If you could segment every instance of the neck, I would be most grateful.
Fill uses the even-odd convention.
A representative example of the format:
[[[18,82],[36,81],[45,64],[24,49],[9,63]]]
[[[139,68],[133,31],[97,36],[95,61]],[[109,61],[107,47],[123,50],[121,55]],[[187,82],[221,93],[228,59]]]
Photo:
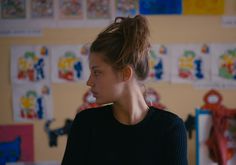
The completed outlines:
[[[138,123],[144,119],[148,111],[148,107],[144,99],[143,95],[139,86],[138,85],[136,86],[131,88],[127,87],[123,96],[122,99],[118,100],[119,101],[114,102],[113,107],[113,114],[114,116],[120,123],[128,125],[134,125]]]

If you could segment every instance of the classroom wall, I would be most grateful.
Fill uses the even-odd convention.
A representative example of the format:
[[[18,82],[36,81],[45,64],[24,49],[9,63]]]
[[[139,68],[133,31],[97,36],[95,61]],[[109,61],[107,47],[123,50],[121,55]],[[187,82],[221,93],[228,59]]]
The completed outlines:
[[[148,16],[151,30],[151,43],[198,43],[229,43],[236,42],[236,28],[223,28],[221,24],[221,16]],[[0,38],[0,106],[0,125],[7,124],[15,124],[13,120],[12,105],[12,87],[10,83],[10,49],[12,45],[17,45],[21,44],[26,45],[49,44],[64,44],[81,44],[92,41],[102,28],[62,28],[60,29],[44,29],[42,37],[8,37]],[[154,88],[161,96],[160,102],[167,106],[169,111],[171,111],[178,114],[184,121],[189,113],[194,115],[195,108],[200,107],[203,103],[202,98],[209,89],[199,89],[195,88],[191,85],[185,84],[153,83],[147,83],[146,85]],[[55,122],[53,123],[51,128],[57,128],[62,126],[66,118],[74,119],[77,107],[81,106],[83,94],[88,88],[85,83],[70,84],[52,84],[52,89],[54,112]],[[58,139],[58,146],[50,148],[48,144],[48,140],[47,135],[44,131],[44,127],[45,121],[36,121],[32,123],[34,127],[34,143],[35,161],[54,160],[61,161],[64,152],[67,136],[60,136]],[[223,95],[223,102],[227,107],[236,108],[236,89],[222,89],[218,91]],[[189,165],[195,165],[195,132],[192,139],[188,141]]]

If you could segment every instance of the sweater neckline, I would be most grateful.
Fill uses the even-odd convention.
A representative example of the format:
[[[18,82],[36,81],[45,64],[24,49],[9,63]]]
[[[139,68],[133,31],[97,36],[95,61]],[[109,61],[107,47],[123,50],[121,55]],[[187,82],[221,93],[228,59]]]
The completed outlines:
[[[130,128],[142,127],[143,126],[150,120],[151,115],[151,111],[152,111],[151,107],[148,107],[148,111],[145,116],[142,120],[135,124],[130,124],[132,125],[122,123],[116,119],[113,113],[113,107],[114,106],[110,105],[110,114],[112,118],[112,120],[116,125],[120,127],[127,128],[127,129]]]

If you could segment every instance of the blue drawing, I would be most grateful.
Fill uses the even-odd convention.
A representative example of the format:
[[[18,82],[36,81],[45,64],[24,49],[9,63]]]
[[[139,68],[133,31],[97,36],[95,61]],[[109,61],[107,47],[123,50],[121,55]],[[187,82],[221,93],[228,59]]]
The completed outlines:
[[[81,76],[82,69],[82,65],[80,61],[77,61],[74,65],[74,69],[76,70],[76,74],[77,78],[80,78]]]
[[[236,80],[236,59],[234,62],[234,68],[233,66],[234,70],[233,68],[234,72],[233,79]]]
[[[161,80],[163,75],[163,62],[161,58],[158,63],[154,66],[155,74],[155,78],[159,80]]]
[[[37,115],[39,119],[42,119],[43,117],[43,98],[42,97],[38,97],[36,101],[37,101]]]
[[[197,79],[203,79],[204,78],[204,74],[202,72],[202,59],[198,58],[200,59],[196,59],[194,60],[195,68],[196,71],[195,75]]]
[[[34,66],[34,68],[36,71],[36,80],[40,80],[45,78],[43,69],[44,63],[44,59],[42,58],[40,58]]]
[[[16,139],[12,141],[6,142],[0,142],[0,165],[4,165],[8,162],[15,162],[19,160],[20,159],[21,151],[20,152],[21,139],[20,137],[16,137]]]

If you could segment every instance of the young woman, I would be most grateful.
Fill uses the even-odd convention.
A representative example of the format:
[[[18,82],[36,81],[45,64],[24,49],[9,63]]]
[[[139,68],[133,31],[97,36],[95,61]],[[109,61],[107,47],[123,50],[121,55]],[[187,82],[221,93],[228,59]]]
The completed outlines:
[[[138,14],[135,18],[123,17],[116,18],[114,22],[99,34],[91,46],[90,51],[89,62],[91,73],[86,85],[90,86],[97,103],[103,106],[82,111],[77,114],[74,120],[68,139],[62,165],[82,165],[86,164],[121,165],[125,164],[134,165],[187,165],[187,146],[186,131],[182,120],[176,115],[172,113],[152,107],[148,107],[144,99],[140,84],[148,75],[149,68],[148,63],[148,55],[150,47],[149,38],[149,30],[146,18]]]

